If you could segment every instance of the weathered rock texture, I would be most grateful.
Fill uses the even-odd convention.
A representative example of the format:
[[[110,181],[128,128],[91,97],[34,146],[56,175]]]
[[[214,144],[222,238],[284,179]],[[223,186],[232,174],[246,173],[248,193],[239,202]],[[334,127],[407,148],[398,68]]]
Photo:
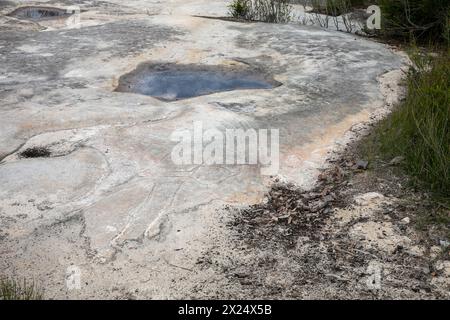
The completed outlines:
[[[171,132],[185,128],[191,129],[194,121],[202,121],[205,128],[276,128],[280,130],[281,176],[302,186],[309,186],[314,179],[326,152],[353,124],[368,118],[370,113],[385,104],[378,79],[383,74],[400,68],[404,60],[383,45],[348,34],[295,25],[278,25],[258,23],[237,23],[194,16],[225,16],[227,1],[196,0],[192,1],[60,1],[4,1],[0,3],[0,159],[0,274],[33,278],[44,287],[48,298],[129,298],[169,298],[202,297],[208,293],[195,290],[196,285],[209,281],[209,271],[196,270],[196,262],[208,247],[221,245],[210,240],[219,223],[215,211],[227,204],[251,204],[260,200],[270,184],[272,178],[261,176],[257,166],[175,166],[169,157],[175,143],[170,140]],[[115,92],[119,77],[130,72],[143,62],[234,66],[247,65],[263,69],[284,85],[268,90],[230,91],[168,103],[143,95]],[[27,4],[63,7],[74,4],[82,8],[80,29],[59,21],[32,22],[5,16],[18,6]],[[69,291],[65,284],[66,269],[73,264],[82,271],[82,289]],[[19,156],[23,151],[37,147],[46,148],[50,153],[48,157],[25,158]],[[226,279],[216,278],[211,290],[226,290]],[[352,231],[356,236],[365,231],[356,225]]]

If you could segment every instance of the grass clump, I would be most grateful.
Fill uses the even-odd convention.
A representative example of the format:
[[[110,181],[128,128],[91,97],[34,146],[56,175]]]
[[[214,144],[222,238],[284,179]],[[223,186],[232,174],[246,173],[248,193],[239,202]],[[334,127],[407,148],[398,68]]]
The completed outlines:
[[[25,279],[21,282],[12,279],[6,278],[0,278],[0,300],[43,300],[43,294],[41,290],[36,286],[34,282],[27,282]]]
[[[377,144],[380,154],[389,159],[399,156],[404,157],[403,166],[407,173],[411,175],[417,185],[424,186],[446,202],[450,203],[450,81],[450,56],[445,54],[432,58],[427,55],[412,54],[415,65],[410,71],[407,80],[408,93],[405,101],[398,106],[389,117],[382,122],[376,133]]]
[[[229,13],[233,18],[251,21],[258,21],[272,23],[286,23],[290,21],[292,17],[292,7],[289,0],[233,0],[229,6]]]
[[[248,0],[235,0],[228,6],[230,15],[234,18],[238,19],[249,20],[250,13],[250,9],[248,4]]]

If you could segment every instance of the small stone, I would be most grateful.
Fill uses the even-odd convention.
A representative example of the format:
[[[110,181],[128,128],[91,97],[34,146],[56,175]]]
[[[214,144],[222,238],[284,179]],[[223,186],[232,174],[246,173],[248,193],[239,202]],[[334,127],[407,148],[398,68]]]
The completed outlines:
[[[368,193],[356,195],[354,199],[356,204],[362,206],[368,206],[375,203],[378,203],[384,200],[385,198],[382,194],[375,192],[370,192]]]
[[[450,242],[445,240],[440,240],[439,242],[441,247],[446,248],[449,246],[450,246]]]
[[[394,166],[400,165],[405,159],[403,156],[398,156],[394,158],[389,162],[389,165]]]
[[[369,162],[364,160],[358,160],[356,164],[356,168],[359,169],[366,170],[368,167]]]
[[[428,267],[423,267],[422,270],[423,273],[427,275],[430,274],[430,268]]]
[[[430,249],[430,258],[432,259],[436,259],[442,252],[441,248],[438,246],[432,246]]]
[[[52,204],[52,203],[48,201],[44,201],[42,202],[37,205],[37,209],[41,211],[45,211],[53,209]]]
[[[443,264],[443,268],[442,270],[444,274],[444,277],[449,278],[450,276],[450,261],[444,261]]]
[[[408,217],[406,217],[402,219],[401,222],[403,224],[409,224],[410,222],[410,218]]]
[[[443,261],[440,260],[436,262],[435,268],[437,271],[441,271],[444,270],[445,266]]]
[[[426,251],[424,247],[420,246],[413,246],[408,249],[408,253],[411,255],[419,257],[423,257],[425,255],[425,251]]]

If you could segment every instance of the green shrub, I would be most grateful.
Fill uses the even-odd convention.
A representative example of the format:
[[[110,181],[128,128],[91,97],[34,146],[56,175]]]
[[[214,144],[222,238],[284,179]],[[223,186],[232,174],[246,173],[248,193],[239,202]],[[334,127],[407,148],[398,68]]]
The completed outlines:
[[[406,99],[381,125],[377,134],[381,151],[388,159],[397,156],[405,157],[404,166],[408,173],[412,175],[420,185],[426,185],[433,191],[447,200],[450,196],[450,70],[450,56],[446,53],[438,58],[433,58],[415,55],[415,61],[416,67],[410,71],[407,82],[408,92]]]
[[[25,280],[21,282],[7,278],[0,278],[0,300],[42,300],[43,296],[42,292],[36,287],[34,283],[30,283]]]
[[[378,0],[382,10],[383,28],[386,36],[402,38],[408,41],[412,38],[417,39],[422,42],[437,42],[448,41],[450,12],[450,1],[442,0]]]
[[[229,12],[232,17],[237,19],[241,19],[248,20],[249,18],[249,11],[248,0],[234,0],[229,6]]]
[[[289,22],[292,16],[292,7],[289,0],[233,0],[229,7],[231,16],[235,18],[253,21],[259,21],[273,23],[284,23]]]

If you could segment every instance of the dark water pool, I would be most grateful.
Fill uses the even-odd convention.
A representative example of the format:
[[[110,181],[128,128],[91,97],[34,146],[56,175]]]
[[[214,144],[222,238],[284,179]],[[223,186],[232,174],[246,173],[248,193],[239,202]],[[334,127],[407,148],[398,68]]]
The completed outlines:
[[[116,91],[123,92],[131,92],[151,96],[166,101],[172,101],[210,94],[219,92],[246,89],[271,89],[281,84],[266,75],[256,70],[251,70],[247,68],[241,70],[234,68],[228,68],[212,66],[165,65],[163,66],[147,65],[138,67],[135,71],[122,77],[119,82],[119,86]]]
[[[8,15],[21,19],[26,19],[36,21],[41,20],[52,19],[56,18],[67,17],[71,15],[71,13],[68,13],[66,10],[57,8],[47,7],[35,7],[30,6],[26,7],[22,7],[15,10]]]

